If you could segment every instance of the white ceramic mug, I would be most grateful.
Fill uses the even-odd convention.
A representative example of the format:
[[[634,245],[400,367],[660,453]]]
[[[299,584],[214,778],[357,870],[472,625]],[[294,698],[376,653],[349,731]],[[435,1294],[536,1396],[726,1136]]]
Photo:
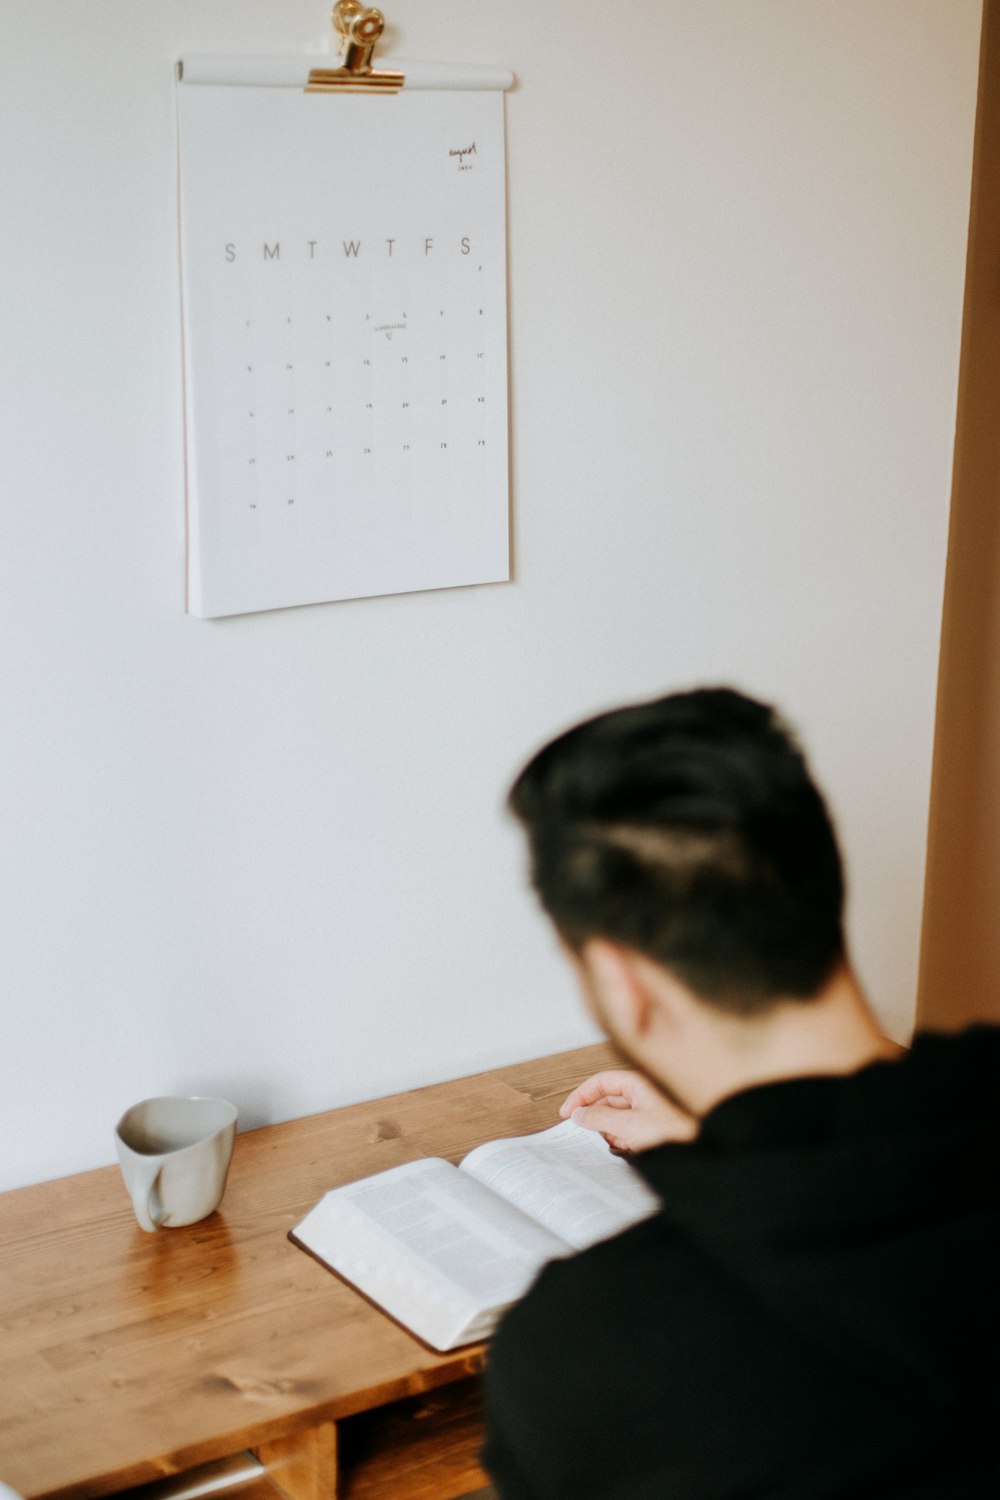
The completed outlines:
[[[116,1150],[139,1226],[147,1231],[192,1224],[210,1215],[221,1203],[233,1149],[237,1117],[236,1107],[225,1099],[165,1096],[145,1100],[129,1108],[116,1125]]]

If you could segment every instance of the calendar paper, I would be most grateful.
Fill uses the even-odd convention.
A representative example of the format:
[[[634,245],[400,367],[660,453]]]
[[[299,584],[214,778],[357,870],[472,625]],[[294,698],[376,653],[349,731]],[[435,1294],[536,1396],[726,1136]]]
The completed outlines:
[[[188,609],[207,618],[322,601],[498,581],[508,578],[508,516],[503,94],[498,91],[432,91],[388,96],[306,94],[296,89],[179,85],[181,234],[188,498]]]

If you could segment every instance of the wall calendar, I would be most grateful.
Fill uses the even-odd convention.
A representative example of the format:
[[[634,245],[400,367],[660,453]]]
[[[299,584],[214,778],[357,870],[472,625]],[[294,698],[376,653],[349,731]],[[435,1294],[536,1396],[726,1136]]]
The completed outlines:
[[[216,617],[310,603],[504,580],[508,574],[508,460],[503,94],[499,89],[423,89],[386,96],[310,94],[294,88],[191,82],[179,84],[180,205],[187,467],[188,611],[200,617]]]

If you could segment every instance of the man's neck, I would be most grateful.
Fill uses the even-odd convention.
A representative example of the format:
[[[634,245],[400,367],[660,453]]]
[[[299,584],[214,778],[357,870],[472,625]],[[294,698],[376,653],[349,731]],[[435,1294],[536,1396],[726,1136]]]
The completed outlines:
[[[781,1001],[759,1018],[734,1017],[699,1003],[691,1016],[684,1045],[680,1049],[665,1038],[660,1071],[659,1059],[650,1058],[651,1068],[698,1118],[726,1097],[753,1086],[796,1077],[852,1073],[874,1061],[895,1057],[903,1050],[883,1035],[868,1003],[849,967],[843,966],[813,999]]]

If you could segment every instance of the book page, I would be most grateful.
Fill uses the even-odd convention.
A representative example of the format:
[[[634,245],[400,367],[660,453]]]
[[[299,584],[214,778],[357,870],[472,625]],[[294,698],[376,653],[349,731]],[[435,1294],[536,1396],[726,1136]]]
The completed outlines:
[[[610,1236],[656,1211],[660,1200],[625,1160],[612,1154],[601,1136],[567,1121],[551,1129],[529,1136],[493,1141],[475,1149],[463,1160],[461,1168],[578,1250]]]
[[[329,1192],[293,1232],[296,1239],[435,1348],[448,1348],[488,1334],[500,1312],[523,1294],[544,1262],[569,1253],[570,1246],[446,1161],[431,1159],[406,1164]]]

